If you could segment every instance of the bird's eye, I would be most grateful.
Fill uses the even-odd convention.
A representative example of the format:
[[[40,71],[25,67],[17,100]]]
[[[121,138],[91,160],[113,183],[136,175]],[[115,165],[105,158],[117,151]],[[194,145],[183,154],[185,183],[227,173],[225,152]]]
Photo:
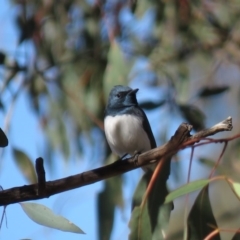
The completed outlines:
[[[119,92],[116,96],[119,98],[121,98],[121,94]]]

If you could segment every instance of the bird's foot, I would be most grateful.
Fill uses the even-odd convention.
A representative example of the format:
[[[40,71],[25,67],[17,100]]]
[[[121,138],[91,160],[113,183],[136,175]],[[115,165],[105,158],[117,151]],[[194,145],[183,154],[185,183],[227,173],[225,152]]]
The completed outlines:
[[[138,166],[138,157],[141,153],[142,152],[135,151],[133,157],[134,157],[133,162],[134,160],[134,165]]]

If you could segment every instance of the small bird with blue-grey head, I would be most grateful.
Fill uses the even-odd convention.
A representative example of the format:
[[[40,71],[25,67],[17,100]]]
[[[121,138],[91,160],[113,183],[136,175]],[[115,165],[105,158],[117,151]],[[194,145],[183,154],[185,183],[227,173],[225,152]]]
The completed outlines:
[[[142,153],[156,147],[156,143],[147,117],[143,110],[139,107],[136,96],[138,89],[132,89],[127,86],[116,85],[110,92],[106,109],[104,121],[105,134],[109,145],[113,153],[117,154],[121,158],[127,154],[133,155],[137,153]],[[159,218],[159,207],[163,207],[162,211],[165,212],[166,208],[173,209],[173,203],[169,203],[169,207],[163,204],[168,193],[167,182],[170,172],[170,159],[163,166],[161,173],[156,178],[152,189],[148,199],[148,208],[152,231],[153,233]],[[155,168],[156,164],[151,164],[144,167],[145,173],[139,183],[140,185],[144,182],[146,187],[149,184]],[[140,206],[143,197],[137,194],[133,198],[132,209],[136,206]]]
[[[124,155],[129,154],[132,156],[137,153],[142,153],[156,147],[156,143],[149,123],[146,115],[143,110],[139,106],[136,97],[137,89],[132,89],[127,86],[116,85],[110,92],[108,101],[105,113],[104,125],[106,137],[109,145],[113,153],[117,154],[119,157],[123,157]]]

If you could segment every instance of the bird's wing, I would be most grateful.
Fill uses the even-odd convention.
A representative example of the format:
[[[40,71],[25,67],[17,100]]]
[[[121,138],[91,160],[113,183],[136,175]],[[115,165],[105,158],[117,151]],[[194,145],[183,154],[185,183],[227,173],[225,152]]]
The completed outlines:
[[[152,130],[147,117],[145,113],[141,108],[136,108],[138,109],[137,114],[141,115],[143,120],[142,123],[144,129],[147,134],[150,141],[151,149],[158,147],[156,146],[156,142],[154,136],[152,132]]]

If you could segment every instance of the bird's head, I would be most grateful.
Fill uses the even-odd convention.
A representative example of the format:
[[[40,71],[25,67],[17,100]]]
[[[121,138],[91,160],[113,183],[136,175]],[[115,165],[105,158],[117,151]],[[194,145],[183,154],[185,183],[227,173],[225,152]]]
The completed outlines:
[[[133,106],[137,106],[138,104],[136,97],[136,93],[138,90],[139,89],[134,89],[134,90],[127,86],[117,85],[118,86],[114,86],[109,95],[108,102],[108,108],[113,108],[113,109],[117,108],[121,108]]]

